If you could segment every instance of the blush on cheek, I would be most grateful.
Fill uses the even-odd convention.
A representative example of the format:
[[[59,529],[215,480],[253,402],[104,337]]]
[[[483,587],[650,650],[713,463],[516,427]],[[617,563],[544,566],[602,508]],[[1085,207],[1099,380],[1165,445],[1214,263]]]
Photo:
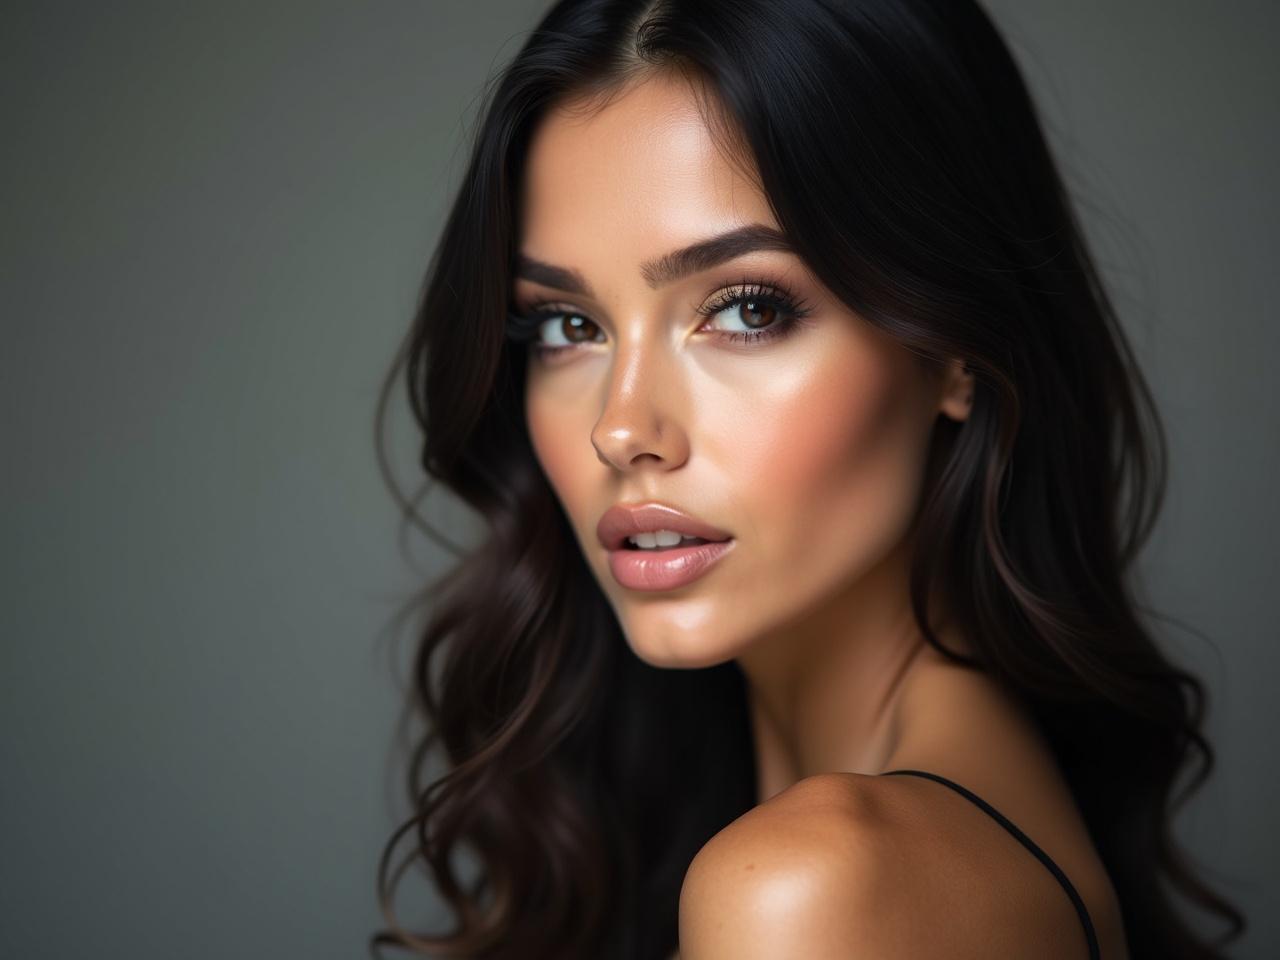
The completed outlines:
[[[872,364],[846,353],[843,371],[828,369],[811,379],[783,405],[776,405],[752,425],[768,435],[767,454],[750,465],[751,503],[743,505],[767,532],[771,565],[799,591],[840,582],[875,564],[892,550],[909,529],[922,476],[928,434],[913,382],[891,363]]]

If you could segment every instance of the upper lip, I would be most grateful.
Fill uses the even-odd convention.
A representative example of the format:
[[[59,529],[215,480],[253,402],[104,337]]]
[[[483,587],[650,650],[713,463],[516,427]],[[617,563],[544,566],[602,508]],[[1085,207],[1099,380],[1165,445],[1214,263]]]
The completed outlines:
[[[717,528],[672,506],[654,502],[633,505],[619,504],[608,509],[598,522],[597,531],[599,542],[608,550],[621,549],[627,538],[638,533],[670,530],[686,536],[701,538],[711,541],[724,541],[732,538],[730,534]]]

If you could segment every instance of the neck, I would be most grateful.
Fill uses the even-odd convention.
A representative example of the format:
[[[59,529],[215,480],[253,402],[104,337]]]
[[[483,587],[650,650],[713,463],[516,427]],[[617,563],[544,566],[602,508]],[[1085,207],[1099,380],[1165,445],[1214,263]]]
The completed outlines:
[[[902,694],[909,679],[925,665],[943,658],[926,643],[911,612],[907,584],[908,544],[904,544],[873,571],[799,621],[761,637],[738,660],[746,678],[758,769],[758,798],[762,802],[793,783],[814,774],[833,771],[873,774],[883,771],[903,735]]]

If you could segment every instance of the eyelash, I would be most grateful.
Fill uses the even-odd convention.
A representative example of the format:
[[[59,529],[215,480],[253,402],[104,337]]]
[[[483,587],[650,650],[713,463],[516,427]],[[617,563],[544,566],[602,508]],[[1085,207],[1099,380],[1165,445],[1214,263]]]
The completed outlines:
[[[697,308],[696,312],[707,320],[731,307],[749,303],[759,308],[773,308],[780,316],[771,326],[756,330],[736,331],[714,331],[717,336],[731,342],[748,342],[754,344],[782,339],[803,324],[814,309],[779,284],[752,281],[744,278],[741,282],[725,289],[710,303]],[[555,301],[545,300],[531,305],[523,311],[510,311],[507,320],[507,336],[516,342],[527,343],[536,354],[545,357],[574,350],[576,345],[545,345],[537,342],[538,331],[548,318],[560,316],[586,316],[578,311],[550,308]]]

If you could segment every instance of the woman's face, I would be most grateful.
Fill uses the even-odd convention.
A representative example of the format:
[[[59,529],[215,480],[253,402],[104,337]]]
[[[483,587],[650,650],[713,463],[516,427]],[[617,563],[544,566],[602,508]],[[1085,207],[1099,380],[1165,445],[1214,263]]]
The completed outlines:
[[[755,225],[779,230],[765,196],[716,149],[686,84],[654,76],[634,86],[595,115],[555,110],[539,125],[528,156],[519,252],[525,260],[513,289],[515,312],[535,314],[526,393],[527,426],[540,464],[566,511],[582,549],[637,656],[656,666],[697,667],[723,662],[775,637],[853,588],[887,559],[908,532],[920,492],[931,431],[940,412],[963,418],[961,391],[834,298],[797,257],[775,243],[683,263],[670,254],[724,233]],[[670,505],[732,536],[728,549],[696,578],[673,587],[624,585],[611,570],[609,551],[597,540],[597,523],[608,508],[652,502]],[[572,274],[572,280],[537,267],[548,264]],[[661,551],[642,561],[661,564]]]

